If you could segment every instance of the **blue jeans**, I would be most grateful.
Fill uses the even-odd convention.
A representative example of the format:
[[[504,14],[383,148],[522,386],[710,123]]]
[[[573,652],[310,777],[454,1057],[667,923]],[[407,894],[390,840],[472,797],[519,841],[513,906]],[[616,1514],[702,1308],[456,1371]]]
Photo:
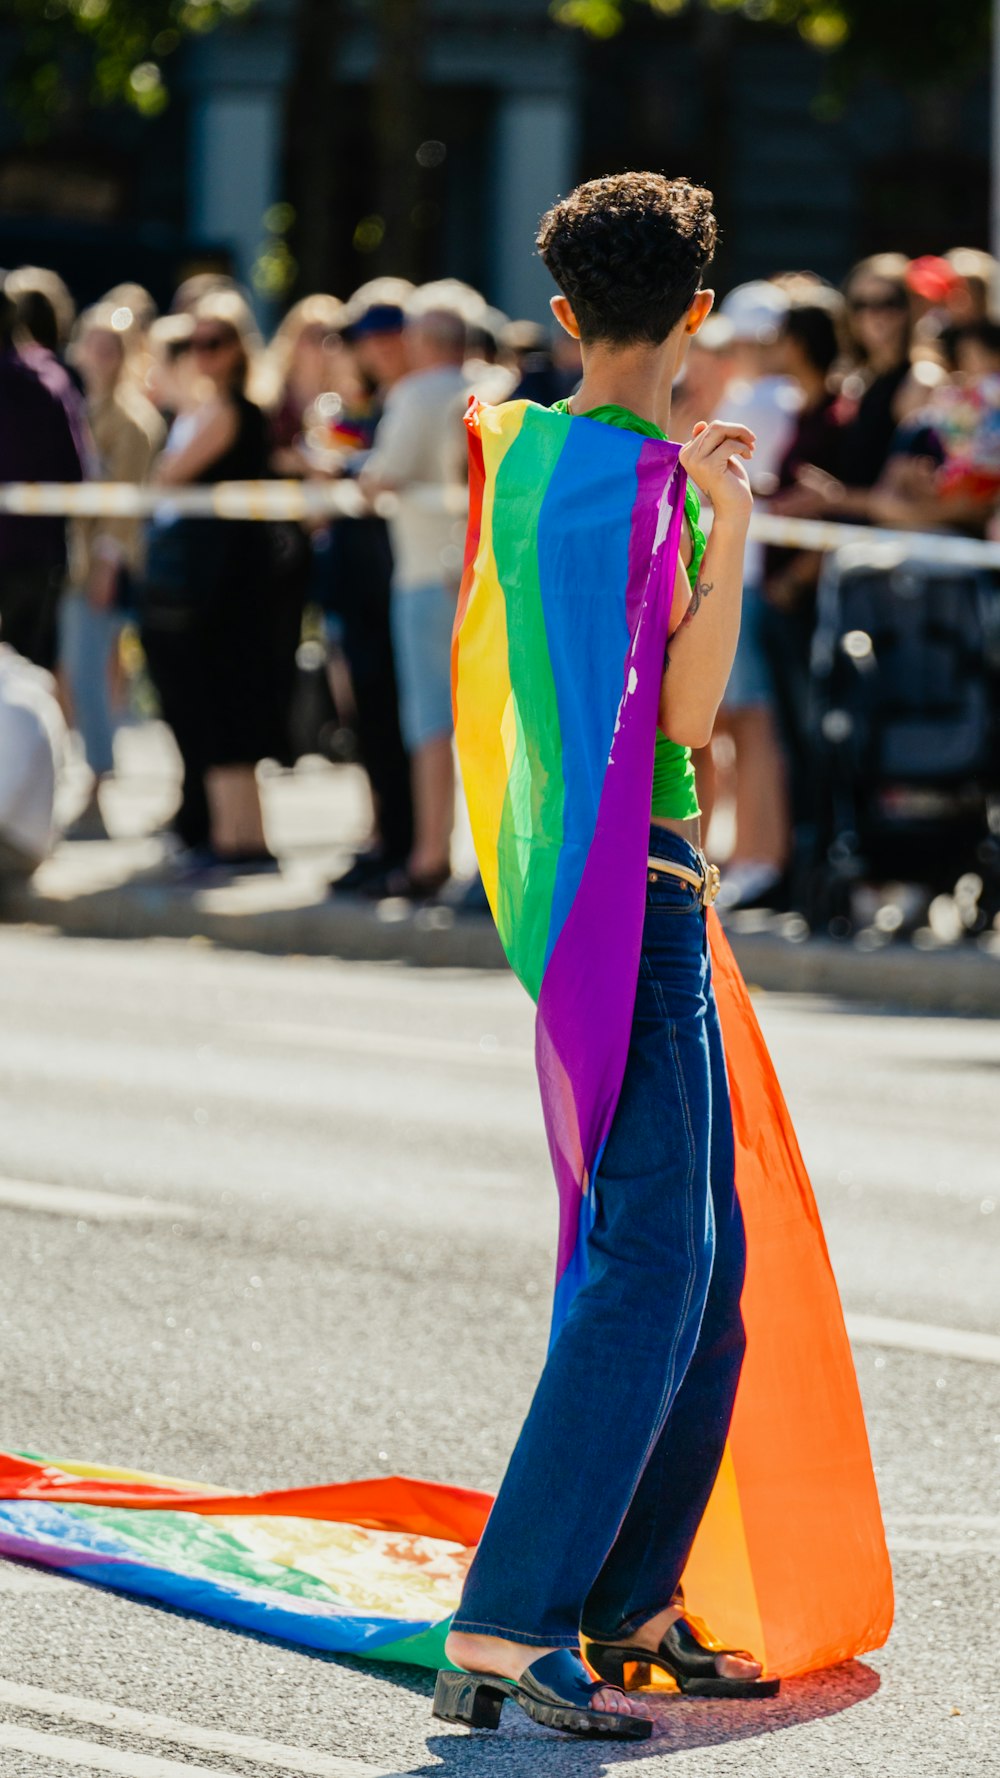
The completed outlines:
[[[721,1462],[745,1347],[740,1303],[745,1267],[744,1229],[734,1181],[734,1144],[726,1067],[712,983],[705,914],[695,890],[676,877],[648,875],[641,957],[628,1057],[621,1096],[595,1182],[597,1217],[589,1239],[588,1274],[553,1345],[466,1582],[454,1627],[540,1646],[576,1647],[580,1632],[604,1640],[634,1631],[671,1602]],[[698,854],[680,835],[652,826],[650,853],[698,869]]]
[[[116,724],[112,709],[109,676],[111,656],[124,623],[119,610],[94,607],[83,592],[68,589],[61,602],[59,616],[60,657],[70,691],[75,725],[83,740],[87,764],[98,778],[114,771],[113,739]]]

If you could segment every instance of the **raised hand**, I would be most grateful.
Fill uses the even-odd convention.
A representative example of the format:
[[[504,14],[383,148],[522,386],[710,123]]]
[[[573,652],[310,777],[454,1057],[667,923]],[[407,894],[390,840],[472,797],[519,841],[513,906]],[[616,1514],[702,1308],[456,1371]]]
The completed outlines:
[[[752,459],[756,444],[755,434],[746,426],[721,420],[707,422],[699,422],[694,426],[692,437],[681,449],[680,462],[698,488],[710,499],[717,519],[727,519],[748,522],[754,498],[743,461]]]

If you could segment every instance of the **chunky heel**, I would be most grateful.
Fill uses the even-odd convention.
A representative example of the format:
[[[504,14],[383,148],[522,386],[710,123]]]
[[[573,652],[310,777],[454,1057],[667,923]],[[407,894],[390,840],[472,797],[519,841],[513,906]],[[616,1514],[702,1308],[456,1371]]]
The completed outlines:
[[[499,1674],[444,1670],[438,1672],[432,1713],[438,1719],[472,1729],[497,1730],[505,1699],[517,1704],[535,1723],[578,1736],[642,1740],[651,1736],[653,1724],[649,1718],[631,1714],[623,1696],[621,1712],[599,1708],[600,1686],[593,1683],[578,1653],[559,1648],[533,1662],[516,1681]]]
[[[439,1670],[437,1677],[432,1712],[438,1719],[472,1729],[496,1730],[499,1726],[505,1693],[487,1678],[460,1671]]]

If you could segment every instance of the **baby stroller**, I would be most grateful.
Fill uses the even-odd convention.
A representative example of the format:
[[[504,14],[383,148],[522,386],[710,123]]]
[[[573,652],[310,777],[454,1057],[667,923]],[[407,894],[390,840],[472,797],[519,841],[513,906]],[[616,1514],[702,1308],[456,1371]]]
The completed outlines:
[[[843,548],[828,558],[821,577],[811,659],[809,743],[814,765],[815,824],[805,851],[801,904],[812,929],[845,936],[858,923],[858,885],[892,883],[918,884],[930,897],[972,884],[973,908],[962,917],[972,931],[987,928],[1000,908],[1000,580],[989,570],[922,561],[916,542],[912,548],[861,544]]]

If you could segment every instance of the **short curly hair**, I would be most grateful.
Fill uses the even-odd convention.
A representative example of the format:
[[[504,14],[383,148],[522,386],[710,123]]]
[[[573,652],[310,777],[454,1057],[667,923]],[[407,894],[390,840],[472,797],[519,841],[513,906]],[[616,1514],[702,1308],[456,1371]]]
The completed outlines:
[[[540,256],[573,308],[584,344],[599,340],[620,345],[663,342],[685,314],[714,255],[717,235],[711,192],[682,178],[670,179],[654,172],[631,172],[588,180],[551,208],[542,219],[536,241]]]

